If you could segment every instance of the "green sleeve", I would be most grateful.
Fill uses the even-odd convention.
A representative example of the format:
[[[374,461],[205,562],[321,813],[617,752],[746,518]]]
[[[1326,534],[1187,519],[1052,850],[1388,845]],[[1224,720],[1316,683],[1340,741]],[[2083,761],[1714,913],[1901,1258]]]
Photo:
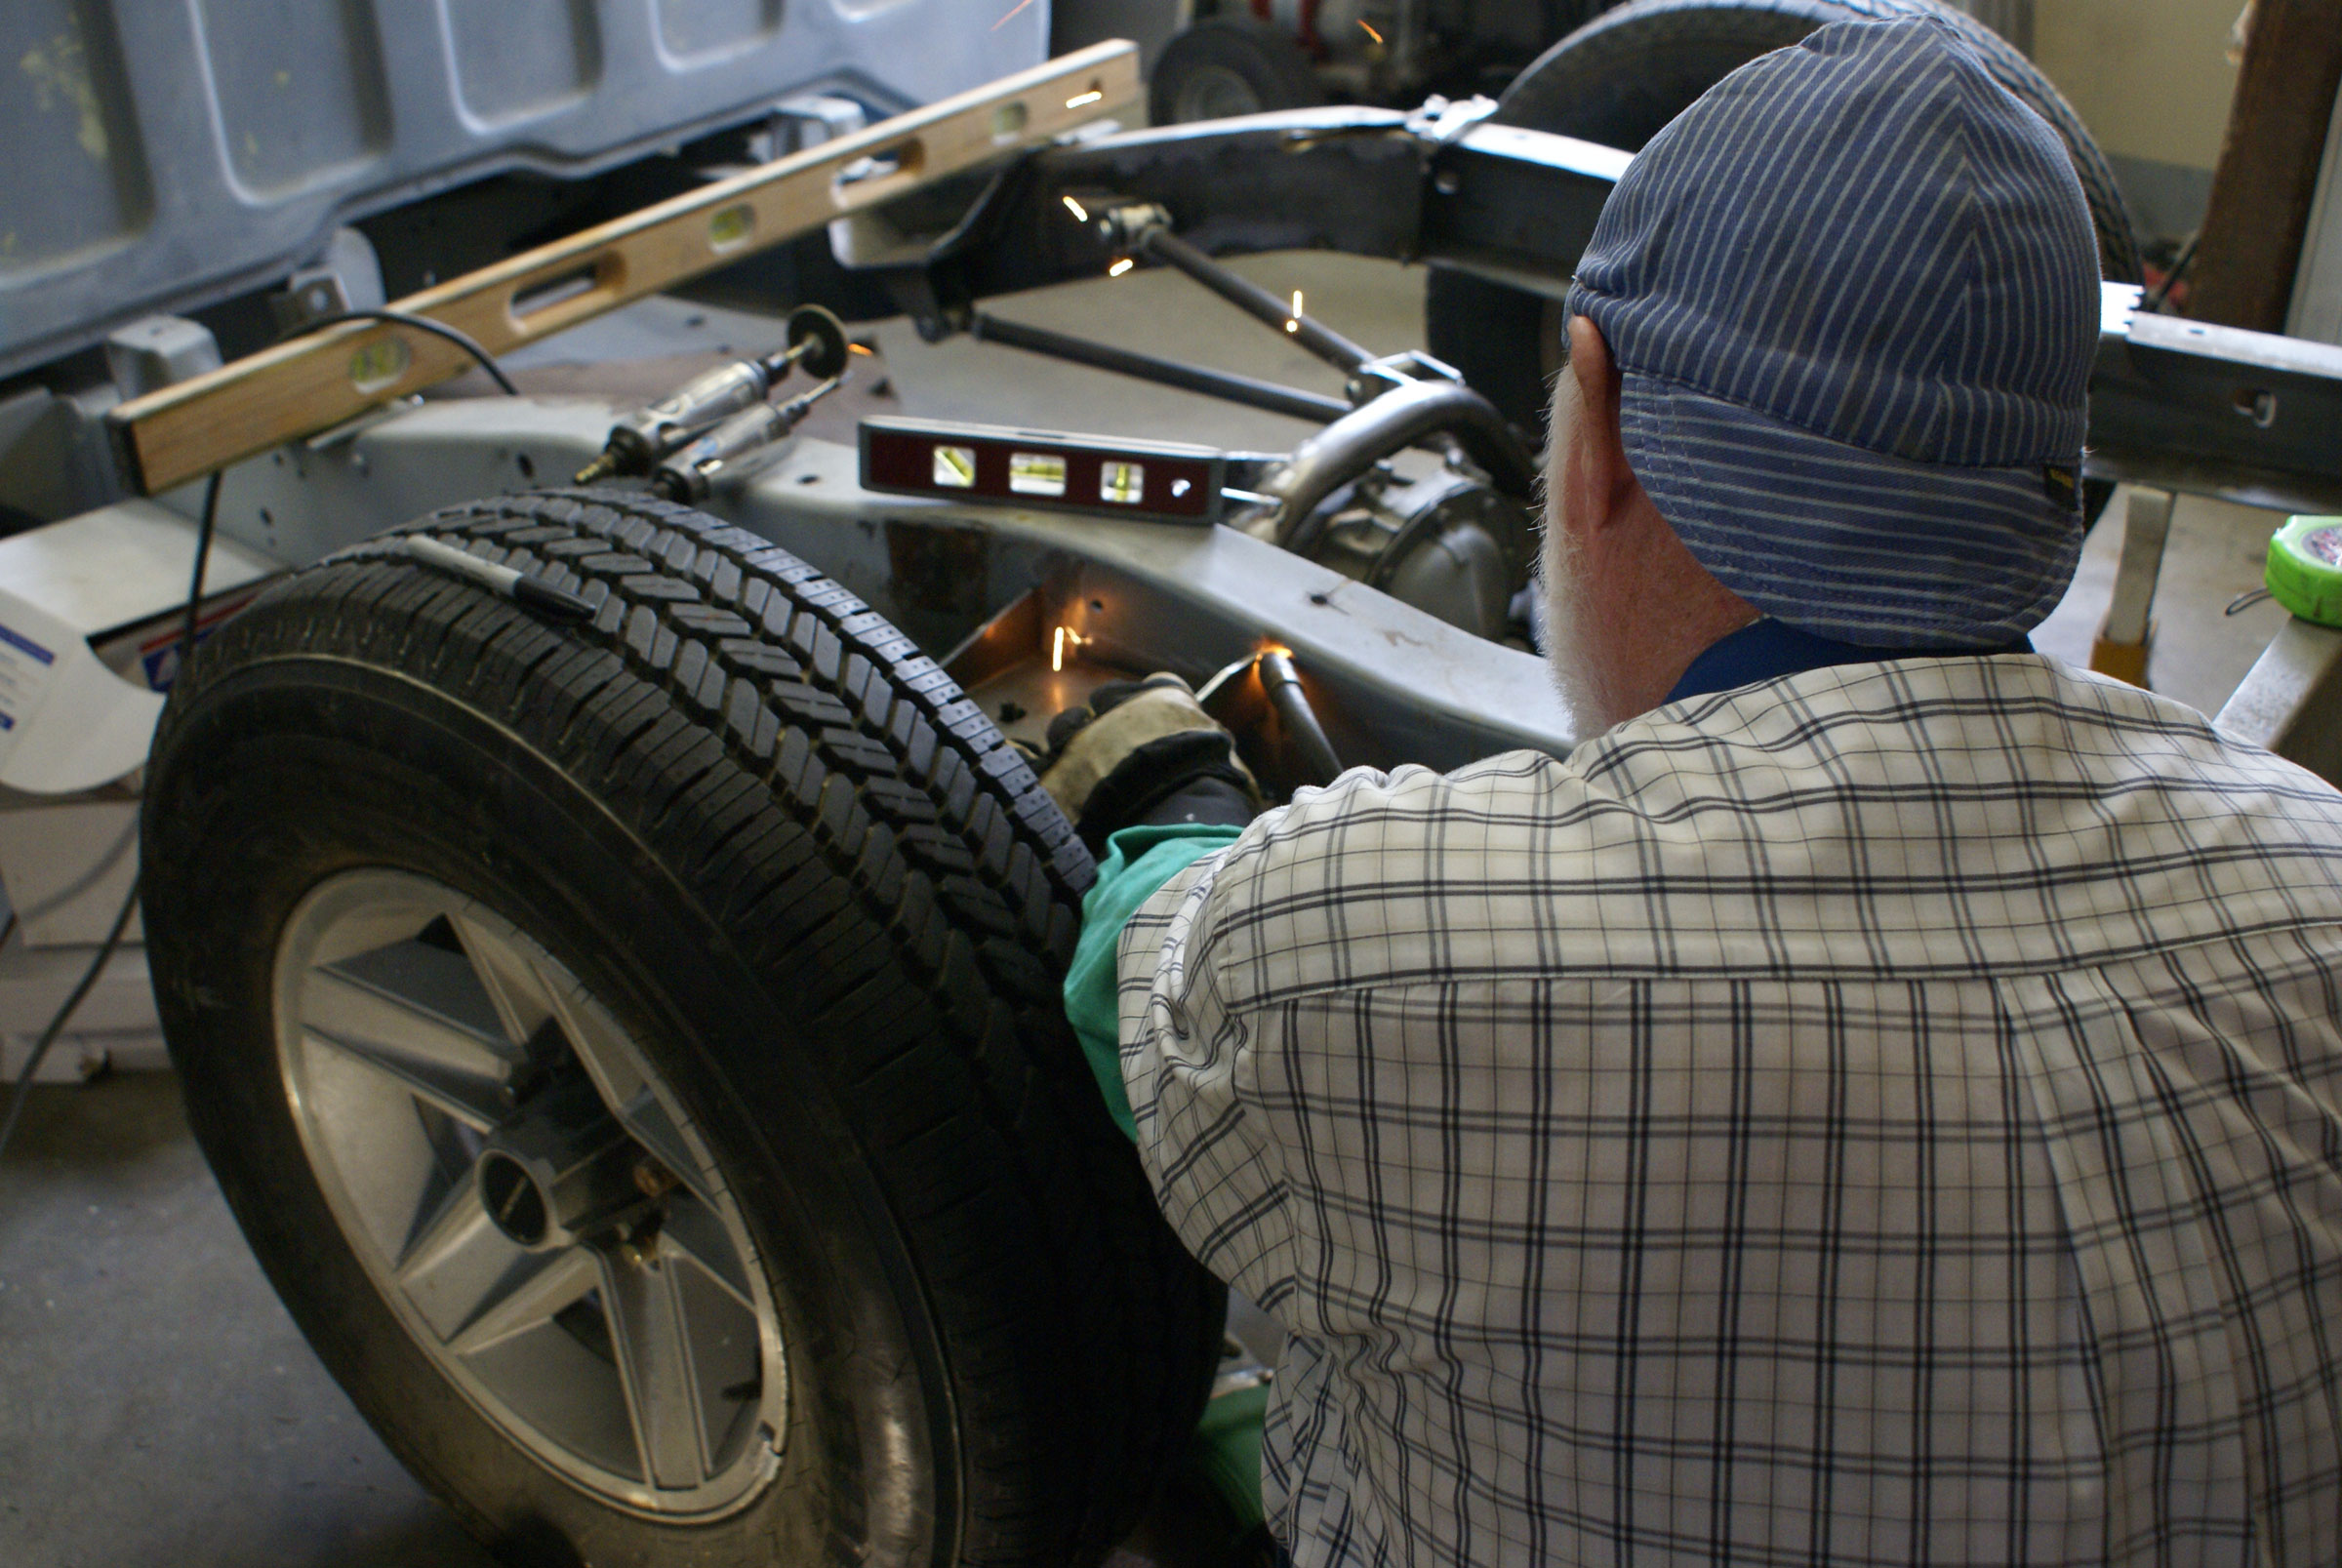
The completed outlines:
[[[1115,1124],[1135,1140],[1135,1123],[1119,1065],[1117,944],[1124,925],[1146,901],[1191,863],[1233,842],[1244,829],[1227,824],[1178,824],[1128,827],[1112,833],[1096,881],[1085,897],[1083,925],[1064,986],[1067,1015],[1097,1078]]]

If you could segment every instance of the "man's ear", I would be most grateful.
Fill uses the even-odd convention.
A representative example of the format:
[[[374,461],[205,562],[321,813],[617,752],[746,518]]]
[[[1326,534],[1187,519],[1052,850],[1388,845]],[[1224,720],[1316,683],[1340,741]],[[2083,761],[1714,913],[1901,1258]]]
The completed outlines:
[[[1618,376],[1605,340],[1593,320],[1579,314],[1569,321],[1570,353],[1564,373],[1574,378],[1579,398],[1576,424],[1572,436],[1578,469],[1574,480],[1588,522],[1607,521],[1622,515],[1639,488],[1628,461],[1620,429],[1620,389]]]

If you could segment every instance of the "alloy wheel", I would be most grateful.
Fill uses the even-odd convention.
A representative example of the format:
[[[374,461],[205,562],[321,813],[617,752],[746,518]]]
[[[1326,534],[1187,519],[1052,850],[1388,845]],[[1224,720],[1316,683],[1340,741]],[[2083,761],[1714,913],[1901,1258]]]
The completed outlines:
[[[299,905],[279,940],[275,975],[278,1060],[303,1147],[343,1233],[404,1327],[439,1371],[515,1443],[570,1481],[613,1505],[659,1517],[711,1518],[747,1505],[775,1475],[787,1400],[785,1353],[765,1275],[736,1201],[701,1134],[615,1016],[541,945],[495,911],[435,880],[396,869],[359,869],[325,880]]]

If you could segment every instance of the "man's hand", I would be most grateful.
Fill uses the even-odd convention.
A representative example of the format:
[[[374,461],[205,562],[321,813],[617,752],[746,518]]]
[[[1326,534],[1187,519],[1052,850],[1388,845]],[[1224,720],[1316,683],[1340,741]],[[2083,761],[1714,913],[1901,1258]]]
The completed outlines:
[[[1263,808],[1256,782],[1235,754],[1232,736],[1204,711],[1184,679],[1165,671],[1139,681],[1110,682],[1096,689],[1087,705],[1063,711],[1050,724],[1041,782],[1096,855],[1113,830],[1142,824],[1194,823],[1244,824]]]

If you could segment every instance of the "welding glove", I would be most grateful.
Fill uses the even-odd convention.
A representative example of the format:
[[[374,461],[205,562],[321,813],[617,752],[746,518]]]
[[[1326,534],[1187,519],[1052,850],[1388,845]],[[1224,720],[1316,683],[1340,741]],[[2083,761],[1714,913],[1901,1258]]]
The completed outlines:
[[[1094,690],[1087,704],[1058,713],[1049,726],[1040,781],[1095,854],[1103,855],[1108,836],[1125,826],[1181,823],[1245,824],[1264,808],[1256,781],[1235,754],[1232,735],[1206,713],[1184,679],[1164,671],[1139,681],[1110,682]]]

